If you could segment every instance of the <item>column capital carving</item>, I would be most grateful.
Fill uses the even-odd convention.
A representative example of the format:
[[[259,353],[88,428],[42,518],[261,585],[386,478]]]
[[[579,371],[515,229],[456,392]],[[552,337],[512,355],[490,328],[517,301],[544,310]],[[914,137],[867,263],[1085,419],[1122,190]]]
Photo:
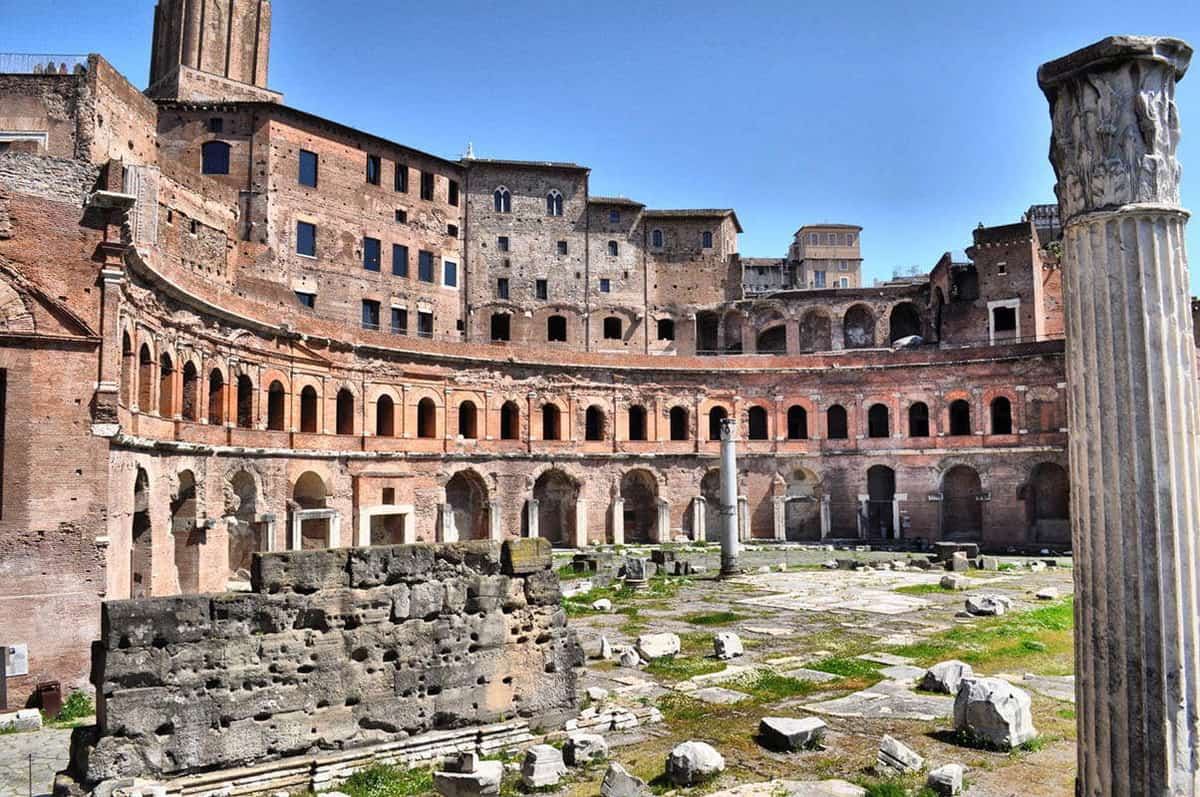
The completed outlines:
[[[1113,36],[1043,65],[1038,69],[1038,81],[1049,102],[1053,131],[1049,156],[1057,178],[1055,190],[1064,226],[1079,214],[1113,209],[1138,203],[1178,207],[1180,167],[1175,155],[1180,133],[1174,95],[1175,83],[1184,76],[1193,50],[1180,39],[1161,37]]]

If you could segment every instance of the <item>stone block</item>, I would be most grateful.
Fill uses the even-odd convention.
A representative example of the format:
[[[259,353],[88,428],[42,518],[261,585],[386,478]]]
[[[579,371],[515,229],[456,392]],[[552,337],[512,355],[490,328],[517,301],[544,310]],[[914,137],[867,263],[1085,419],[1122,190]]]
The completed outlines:
[[[0,713],[0,731],[9,732],[20,732],[41,730],[42,726],[41,712],[37,709],[20,709],[14,712]]]
[[[814,717],[801,718],[775,717],[765,717],[760,720],[759,737],[764,746],[777,750],[792,751],[811,748],[817,746],[823,738],[828,725],[822,720]]]
[[[968,571],[970,567],[970,563],[967,557],[962,552],[956,552],[947,560],[945,566],[946,570],[954,572],[964,572]]]
[[[502,568],[502,551],[500,542],[489,540],[474,540],[469,541],[441,544],[433,547],[435,560],[475,573],[486,575],[495,575],[500,573]]]
[[[502,609],[509,593],[511,579],[507,576],[495,575],[476,575],[467,581],[467,602],[464,610],[472,613],[479,612],[490,613]]]
[[[211,596],[211,614],[213,632],[219,636],[237,637],[250,635],[279,633],[294,628],[303,605],[303,600],[292,594],[223,593]]]
[[[892,775],[901,775],[920,771],[924,764],[924,759],[912,749],[890,736],[884,735],[878,752],[876,768],[878,773],[883,776]]]
[[[1015,748],[1035,738],[1037,734],[1032,719],[1030,698],[1028,694],[1005,681],[994,678],[969,678],[961,683],[955,701],[954,709],[955,729],[989,746],[1004,750]]]
[[[546,744],[536,744],[526,750],[521,767],[522,781],[527,788],[535,789],[557,785],[567,771],[562,752],[553,746]]]
[[[967,597],[965,601],[965,609],[970,614],[978,616],[999,616],[1004,614],[1011,608],[1012,602],[1008,597],[995,594],[984,594]]]
[[[1055,587],[1045,587],[1039,590],[1038,590],[1035,596],[1038,600],[1044,600],[1049,601],[1058,599],[1060,595],[1059,590]]]
[[[212,633],[209,596],[189,595],[184,596],[157,597],[128,600],[107,601],[102,604],[101,625],[101,641],[105,648],[162,646],[203,640]]]
[[[744,653],[744,648],[739,636],[736,633],[727,631],[715,633],[714,640],[714,652],[717,659],[726,660],[742,656]]]
[[[460,772],[440,771],[434,773],[433,781],[434,789],[443,797],[496,797],[499,793],[500,785],[503,775],[503,763],[499,761],[480,761],[472,772]]]
[[[254,554],[251,576],[252,590],[257,593],[293,592],[303,594],[309,594],[322,590],[349,587],[350,581],[348,566],[349,549],[323,549],[319,550],[260,553]]]
[[[401,545],[372,546],[350,549],[348,558],[349,568],[349,587],[366,588],[394,584],[407,580],[426,577],[433,569],[434,551],[431,546],[423,544],[405,544]]]
[[[980,569],[988,571],[999,571],[1001,562],[998,557],[985,555],[980,557],[979,563]]]
[[[652,577],[656,570],[655,566],[647,559],[639,557],[627,557],[625,563],[625,579],[632,581],[645,581]]]
[[[962,792],[964,769],[962,765],[953,763],[940,766],[932,770],[927,776],[926,785],[934,792],[942,797],[955,797]]]
[[[658,633],[656,634],[643,634],[638,637],[636,643],[636,649],[642,658],[650,660],[667,656],[677,655],[681,649],[681,641],[677,634],[671,633]]]
[[[676,561],[676,552],[671,549],[660,549],[651,550],[651,561],[657,565],[663,566]]]
[[[553,570],[539,570],[529,574],[525,578],[525,596],[528,603],[534,606],[558,605],[561,600],[559,578]]]
[[[953,574],[947,574],[941,578],[940,583],[941,588],[959,591],[968,589],[971,583],[970,579],[966,577]]]
[[[963,680],[974,676],[973,668],[969,664],[956,660],[948,660],[934,665],[924,672],[920,685],[923,690],[945,694],[957,695],[960,684]]]
[[[708,743],[697,741],[688,741],[675,746],[671,751],[666,762],[666,775],[673,784],[683,787],[695,785],[723,771],[725,767],[725,759]]]
[[[572,766],[580,766],[591,761],[603,759],[608,757],[608,746],[604,737],[600,734],[586,733],[572,733],[568,738],[563,748],[563,757],[566,764]]]
[[[646,782],[628,773],[621,764],[611,761],[602,782],[600,792],[603,797],[647,797],[651,793]]]
[[[551,542],[543,538],[521,538],[508,540],[503,543],[502,556],[502,572],[506,575],[525,575],[552,568],[553,563]]]

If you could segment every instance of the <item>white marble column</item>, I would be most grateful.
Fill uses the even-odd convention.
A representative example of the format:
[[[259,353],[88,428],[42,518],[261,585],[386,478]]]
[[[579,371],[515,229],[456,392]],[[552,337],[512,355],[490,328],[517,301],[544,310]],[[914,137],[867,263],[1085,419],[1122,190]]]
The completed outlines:
[[[575,503],[575,518],[574,541],[575,547],[582,549],[587,547],[588,543],[588,511],[587,500],[582,498],[578,498]]]
[[[617,497],[612,500],[611,517],[613,536],[612,545],[624,545],[624,499]]]
[[[786,522],[787,500],[786,496],[778,496],[773,498],[773,525],[774,539],[777,541],[786,541]]]
[[[540,518],[539,511],[539,500],[531,498],[527,501],[526,508],[526,514],[527,536],[530,538],[538,538],[540,535],[540,529],[539,522]]]
[[[1075,558],[1078,736],[1078,794],[1084,797],[1200,795],[1200,627],[1197,622],[1200,551],[1200,418],[1184,232],[1187,215],[1179,205],[1178,122],[1174,100],[1175,82],[1183,76],[1192,50],[1183,42],[1166,38],[1113,37],[1040,67],[1037,78],[1049,101],[1053,133],[1051,151],[1063,228],[1064,299],[1069,407],[1072,535]]]
[[[692,537],[694,541],[704,541],[707,535],[706,522],[707,502],[703,496],[697,496],[692,503]]]
[[[442,503],[440,507],[441,537],[439,542],[458,542],[458,532],[455,521],[453,507],[448,503]]]
[[[656,539],[656,543],[665,543],[671,541],[670,527],[670,503],[664,499],[659,499],[657,506]]]

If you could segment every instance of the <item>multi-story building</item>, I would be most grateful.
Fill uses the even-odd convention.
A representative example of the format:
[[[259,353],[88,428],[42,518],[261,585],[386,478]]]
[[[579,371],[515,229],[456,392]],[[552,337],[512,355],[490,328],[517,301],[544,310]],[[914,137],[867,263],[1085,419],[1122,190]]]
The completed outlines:
[[[266,80],[270,3],[206,2],[206,23],[194,24],[199,0],[159,0],[150,89],[140,92],[100,57],[13,60],[0,81],[0,596],[7,644],[28,647],[28,672],[10,673],[10,696],[20,698],[39,680],[83,683],[102,599],[219,590],[244,577],[254,551],[539,534],[562,546],[711,537],[716,533],[718,434],[722,417],[739,420],[739,524],[744,537],[765,540],[880,539],[914,545],[951,537],[994,547],[1067,545],[1066,420],[1056,244],[1037,220],[975,230],[968,262],[939,261],[928,280],[873,287],[859,285],[858,227],[825,225],[801,228],[792,256],[804,288],[743,299],[738,217],[729,209],[656,210],[627,198],[590,196],[587,168],[567,163],[442,158],[287,106]],[[891,342],[915,333],[926,345],[894,350]]]

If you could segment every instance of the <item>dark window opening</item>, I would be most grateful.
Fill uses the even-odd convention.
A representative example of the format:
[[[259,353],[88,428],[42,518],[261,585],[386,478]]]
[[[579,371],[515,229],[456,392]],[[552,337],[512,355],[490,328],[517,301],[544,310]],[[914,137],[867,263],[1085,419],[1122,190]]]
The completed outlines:
[[[992,427],[991,434],[996,435],[1008,435],[1013,433],[1012,412],[1011,404],[1008,398],[1002,396],[994,399],[991,404],[991,417]]]
[[[316,226],[311,223],[301,221],[297,223],[297,237],[296,250],[298,254],[312,257],[316,257]]]
[[[518,405],[512,401],[506,401],[501,408],[500,427],[501,425],[500,436],[502,440],[514,440],[519,439],[519,427],[520,411]]]
[[[457,225],[451,224],[447,224],[447,236],[454,238],[457,238],[459,233],[459,229]]]
[[[274,431],[285,431],[285,419],[286,397],[283,385],[277,380],[270,384],[268,391],[267,429]]]
[[[208,421],[210,425],[222,425],[225,420],[225,409],[224,405],[225,393],[223,376],[219,370],[215,369],[210,373],[208,395]]]
[[[418,264],[418,277],[419,281],[430,283],[434,283],[434,270],[433,253],[419,249]]]
[[[609,279],[605,278],[601,278],[599,281],[599,291],[602,293],[609,293],[611,290],[611,284]]]
[[[979,297],[978,277],[974,264],[961,267],[951,269],[951,279],[950,298],[952,302],[961,301],[974,301]]]
[[[758,406],[754,406],[749,408],[747,415],[748,437],[751,440],[768,440],[768,414],[765,408]]]
[[[392,334],[407,335],[408,313],[406,308],[391,307],[391,321],[390,325]]]
[[[422,311],[418,311],[418,336],[424,338],[433,338],[433,316],[432,312]]]
[[[1016,308],[1010,307],[995,307],[993,310],[993,327],[995,332],[1015,332],[1017,328],[1017,317]]]
[[[604,414],[602,409],[598,406],[592,405],[587,408],[585,416],[585,439],[589,441],[599,441],[604,439]]]
[[[407,193],[408,189],[408,168],[406,165],[397,163],[395,166],[394,177],[394,190],[397,192]]]
[[[662,340],[671,341],[675,340],[675,322],[671,319],[659,319],[657,322],[657,339]]]
[[[688,411],[683,407],[677,406],[672,408],[669,413],[670,440],[674,441],[688,440]]]
[[[201,151],[202,159],[202,173],[212,175],[228,175],[230,168],[230,144],[219,141],[211,141],[202,145]]]
[[[511,316],[506,313],[494,313],[491,317],[491,341],[510,341],[510,328]]]
[[[872,438],[885,438],[890,436],[890,422],[888,409],[886,405],[877,403],[871,406],[868,411],[868,436]]]
[[[553,342],[563,342],[567,341],[567,330],[566,317],[559,315],[554,315],[547,318],[547,340]]]
[[[381,242],[376,238],[365,237],[363,240],[363,266],[365,270],[378,272],[381,268]]]
[[[560,440],[560,423],[561,413],[558,407],[552,404],[545,404],[542,408],[542,440]]]
[[[960,399],[952,402],[949,407],[949,434],[955,436],[971,435],[971,429],[970,404],[965,400]]]
[[[608,255],[614,257],[618,256],[619,252],[619,246],[617,241],[612,241],[610,240],[607,245]]]
[[[647,413],[645,408],[639,405],[633,405],[628,410],[628,436],[630,441],[645,441],[647,438]]]
[[[312,386],[305,386],[301,391],[300,414],[300,432],[305,433],[316,433],[318,425],[318,399],[316,391]]]
[[[394,218],[397,223],[407,223],[407,211],[404,209],[396,209],[394,212]]]
[[[208,131],[212,133],[222,133],[224,129],[224,118],[214,117],[209,119],[208,124]]]
[[[511,193],[505,188],[502,187],[495,190],[493,196],[495,213],[511,213]]]
[[[727,410],[723,407],[717,407],[711,408],[708,414],[708,439],[711,441],[719,441],[721,438],[722,423],[728,416]]]
[[[381,157],[373,155],[368,155],[366,163],[366,181],[371,184],[379,185],[381,177]]]
[[[847,439],[848,435],[848,429],[847,414],[845,408],[840,405],[833,405],[827,411],[827,437],[830,439]]]
[[[457,181],[453,180],[448,180],[448,203],[453,206],[457,206],[459,203],[459,185]]]
[[[928,437],[930,432],[929,421],[929,410],[927,405],[923,402],[917,402],[909,407],[909,437]]]
[[[548,299],[548,283],[546,279],[537,279],[535,282],[535,299],[544,300]]]
[[[457,287],[457,265],[455,261],[443,260],[443,285],[446,287]]]
[[[713,235],[711,231],[704,231],[702,234],[702,248],[708,249],[713,247]]]
[[[361,321],[363,329],[372,330],[378,330],[380,327],[380,302],[373,300],[364,300],[362,302],[362,312]]]
[[[497,251],[502,252],[508,252],[510,249],[510,241],[508,236],[499,236],[497,239]]]
[[[417,413],[417,437],[428,439],[436,437],[436,406],[431,398],[425,397],[418,402]]]
[[[250,379],[247,375],[243,374],[238,376],[236,394],[237,426],[241,428],[253,428],[253,386]]]
[[[394,426],[395,404],[392,398],[385,393],[379,397],[376,403],[376,423],[375,436],[388,437],[394,436]],[[384,488],[384,504],[394,503],[394,488]],[[387,495],[390,489],[393,494],[391,496]]]
[[[620,318],[609,316],[604,319],[603,324],[603,337],[607,339],[621,340],[622,336],[622,323]]]
[[[318,154],[301,149],[299,152],[299,169],[298,178],[299,184],[310,187],[317,187],[318,181],[318,165],[319,161]]]
[[[564,255],[564,256],[568,254],[568,242],[564,240],[557,241],[557,251],[558,255]]]
[[[459,436],[465,439],[476,439],[478,435],[477,432],[477,409],[475,404],[469,400],[461,402],[458,408],[458,432]]]
[[[407,278],[409,274],[409,267],[408,263],[409,257],[408,247],[406,245],[394,244],[392,247],[392,275]]]
[[[434,199],[434,189],[435,177],[432,173],[420,172],[420,197],[422,200],[431,201]]]
[[[788,408],[787,421],[787,436],[789,440],[808,439],[807,418],[807,412],[805,408],[798,405],[794,405]]]
[[[497,278],[497,297],[501,299],[507,299],[510,297],[509,284],[509,278]]]

